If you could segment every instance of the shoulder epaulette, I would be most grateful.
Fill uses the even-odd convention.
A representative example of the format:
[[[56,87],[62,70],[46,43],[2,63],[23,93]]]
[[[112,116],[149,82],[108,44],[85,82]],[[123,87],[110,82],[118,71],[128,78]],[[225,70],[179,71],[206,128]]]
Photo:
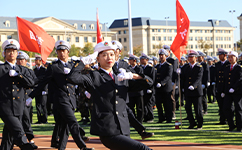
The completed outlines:
[[[80,62],[76,63],[74,67],[76,67],[80,64],[78,63]]]

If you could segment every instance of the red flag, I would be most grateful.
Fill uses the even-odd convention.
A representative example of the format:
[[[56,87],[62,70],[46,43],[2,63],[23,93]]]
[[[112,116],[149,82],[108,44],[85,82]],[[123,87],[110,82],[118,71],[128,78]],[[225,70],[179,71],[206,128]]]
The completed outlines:
[[[97,7],[97,12],[96,16],[97,20],[97,43],[99,43],[103,41],[102,35],[100,30],[99,23],[98,13],[98,9]]]
[[[48,34],[47,34],[45,30],[39,26],[31,22],[21,18],[17,17],[18,33],[19,41],[20,45],[20,49],[23,50],[37,53],[41,54],[43,62],[45,63],[49,55],[52,51],[55,45],[55,40]]]
[[[181,5],[179,1],[180,0],[176,0],[176,12],[177,30],[177,34],[171,46],[172,47],[170,47],[174,54],[178,59],[180,62],[180,59],[183,53],[186,53],[185,47],[186,47],[188,43],[189,33],[190,22],[188,17],[185,11]]]

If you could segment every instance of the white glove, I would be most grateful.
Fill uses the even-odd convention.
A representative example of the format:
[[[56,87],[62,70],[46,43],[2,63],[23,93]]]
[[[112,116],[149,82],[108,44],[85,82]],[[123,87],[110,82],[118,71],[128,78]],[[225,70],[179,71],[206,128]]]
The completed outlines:
[[[222,99],[225,95],[224,93],[221,93],[221,94]]]
[[[161,87],[161,84],[159,83],[157,83],[156,87],[159,88]]]
[[[178,75],[179,74],[181,73],[181,69],[179,68],[178,67],[176,71]]]
[[[184,92],[184,89],[182,89],[182,92]]]
[[[82,57],[81,59],[84,64],[84,65],[88,65],[96,62],[96,57],[97,59],[98,52],[94,52],[94,53],[85,57]]]
[[[119,71],[121,73],[126,73],[126,70],[122,68],[120,68]]]
[[[172,82],[172,87],[174,84],[174,82]]]
[[[203,85],[202,83],[202,89],[206,88],[205,87],[204,83]]]
[[[215,85],[215,82],[212,82],[212,85]]]
[[[42,95],[46,95],[48,93],[46,91],[42,91]]]
[[[178,89],[178,86],[176,86],[175,89]]]
[[[75,85],[76,90],[78,87],[78,85]]]
[[[210,86],[210,82],[209,83],[208,81],[207,86]]]
[[[65,74],[69,74],[71,70],[71,69],[64,67],[64,72]]]
[[[187,88],[190,90],[194,90],[194,87],[192,85]]]
[[[148,89],[147,92],[148,94],[152,93],[152,91]]]
[[[132,72],[126,72],[126,70],[122,68],[119,69],[120,73],[116,76],[118,77],[118,81],[124,81],[122,80],[132,79],[133,77],[133,76]]]
[[[88,99],[90,99],[91,95],[88,91],[85,91],[85,94]]]
[[[26,101],[26,106],[29,106],[33,99],[32,98],[28,98]]]
[[[232,88],[230,88],[229,93],[234,93],[234,89]]]
[[[12,77],[17,76],[19,74],[14,70],[10,70],[9,72],[9,76]]]

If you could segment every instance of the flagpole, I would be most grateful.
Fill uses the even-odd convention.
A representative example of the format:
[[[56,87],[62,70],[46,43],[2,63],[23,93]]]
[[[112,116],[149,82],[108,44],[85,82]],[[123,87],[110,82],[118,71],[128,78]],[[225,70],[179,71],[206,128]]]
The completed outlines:
[[[131,10],[131,0],[128,0],[128,19],[129,33],[129,46],[130,52],[129,50],[130,54],[133,54],[133,50],[132,35],[132,25]]]
[[[179,99],[180,103],[180,105],[179,103],[180,107],[180,116],[181,128],[182,130],[182,118],[181,105],[181,91],[180,80],[180,76],[181,72],[179,73],[178,74],[178,81],[179,89],[178,87],[179,91],[179,97],[180,101]],[[179,65],[180,67],[179,61],[178,59],[178,68],[180,68]]]

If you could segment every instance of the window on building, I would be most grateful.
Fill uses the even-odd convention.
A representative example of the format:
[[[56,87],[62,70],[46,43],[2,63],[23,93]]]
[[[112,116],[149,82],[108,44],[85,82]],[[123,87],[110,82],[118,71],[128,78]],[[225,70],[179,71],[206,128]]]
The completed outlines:
[[[154,37],[153,35],[152,40],[155,41],[155,36]]]
[[[175,29],[174,31],[176,34],[177,30],[177,29]]]
[[[193,45],[191,45],[191,49],[193,49]]]
[[[100,30],[102,30],[102,24],[99,24]]]
[[[172,41],[172,37],[169,37],[169,41]]]
[[[195,48],[198,49],[198,45],[196,45]]]
[[[214,32],[212,31],[214,30],[210,30],[210,33]]]
[[[153,45],[153,49],[155,49],[155,47],[157,46]]]
[[[79,37],[75,37],[76,43],[79,43]]]
[[[225,43],[224,48],[227,48],[227,45]]]
[[[166,31],[166,29],[163,29],[164,34]]]
[[[194,32],[192,31],[194,30],[190,30],[190,33]]]
[[[226,41],[226,37],[224,37],[224,41]]]
[[[209,38],[205,37],[205,41],[209,40],[207,39]],[[205,31],[206,31],[206,30],[205,29]]]
[[[229,44],[229,48],[231,48],[231,44]]]
[[[205,33],[207,33],[207,30],[205,30]]]
[[[7,35],[7,39],[12,39],[12,35]]]
[[[70,42],[70,37],[67,37],[66,40],[68,42]]]
[[[90,26],[91,30],[94,30],[94,24],[91,24]]]
[[[164,41],[166,41],[166,37],[164,37]]]
[[[216,44],[216,48],[218,48],[218,44]]]
[[[88,42],[88,37],[84,37],[84,42]]]
[[[159,35],[157,38],[158,41],[161,41],[161,37]]]
[[[221,48],[223,48],[223,44],[221,44]]]
[[[158,32],[161,32],[161,29],[157,29]]]
[[[82,24],[81,27],[82,25],[82,29],[86,29],[86,24]]]
[[[215,30],[215,33],[218,33],[218,30]]]
[[[6,21],[4,22],[6,23],[4,23],[6,27],[10,27],[10,21],[8,20]]]
[[[229,41],[231,41],[231,37],[229,37]]]
[[[210,37],[211,42],[213,39],[213,37]]]
[[[195,33],[198,33],[199,31],[200,30],[195,30]]]
[[[155,29],[152,29],[152,32],[155,32]]]
[[[198,39],[199,38],[195,37],[195,41],[198,41]]]
[[[193,37],[189,37],[189,41],[193,41]]]
[[[92,42],[95,43],[96,41],[96,37],[92,37]]]
[[[218,41],[218,37],[216,37],[216,41]]]
[[[124,51],[127,51],[127,46],[124,46]]]
[[[124,30],[123,33],[126,34],[126,30]]]
[[[200,40],[203,40],[203,37],[200,37]]]
[[[202,30],[200,30],[200,33],[202,33]]]
[[[118,34],[121,34],[121,31],[118,31]]]
[[[119,37],[119,42],[122,43],[122,39],[120,38]]]
[[[223,41],[223,37],[220,37],[220,40]]]
[[[61,40],[60,39],[60,36],[57,36],[57,41]]]
[[[172,31],[172,29],[167,30],[171,33]]]
[[[128,20],[124,20],[124,26],[127,26],[128,24]]]
[[[210,48],[213,48],[213,45],[211,43]]]
[[[128,39],[124,38],[124,42],[128,41],[126,40]]]
[[[228,33],[232,32],[230,31],[229,29]]]

